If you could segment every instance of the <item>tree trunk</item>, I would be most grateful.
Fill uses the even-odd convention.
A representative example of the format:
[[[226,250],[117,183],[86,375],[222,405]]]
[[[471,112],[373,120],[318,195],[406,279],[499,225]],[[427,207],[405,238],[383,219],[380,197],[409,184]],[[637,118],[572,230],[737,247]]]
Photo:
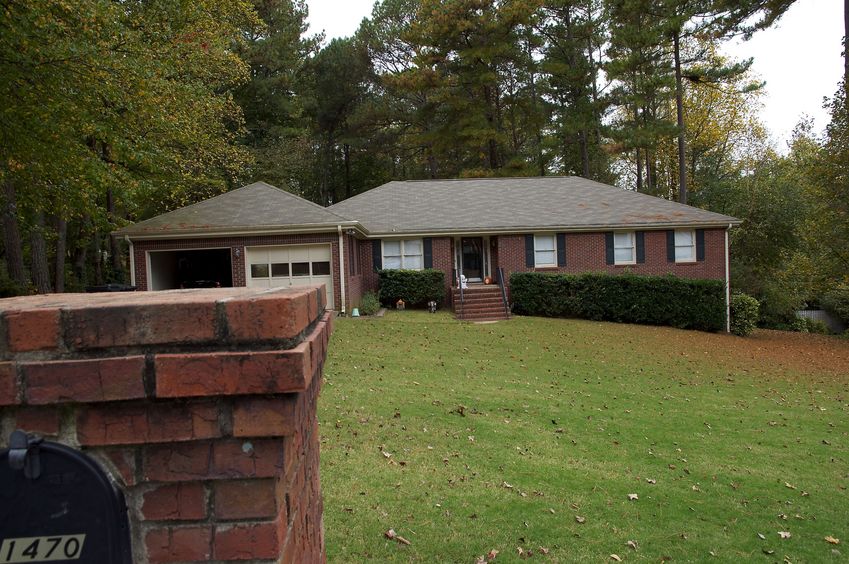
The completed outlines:
[[[680,33],[677,29],[673,36],[676,89],[676,103],[678,134],[678,188],[679,202],[683,204],[687,204],[686,168],[685,153],[686,148],[685,127],[683,112],[683,93],[682,78],[680,58]]]
[[[55,261],[55,270],[54,274],[55,280],[54,288],[57,293],[61,293],[65,291],[65,269],[67,238],[67,221],[60,217],[56,217],[56,229],[57,235]]]
[[[352,196],[351,176],[350,155],[350,145],[346,143],[343,146],[343,150],[345,173],[345,195],[346,199]]]
[[[642,192],[643,188],[642,160],[640,150],[638,147],[636,150],[636,165],[637,169],[636,190],[638,192]]]
[[[95,285],[102,285],[104,282],[102,266],[103,260],[100,244],[100,235],[98,231],[94,231],[92,238],[92,244],[94,252],[94,281]]]
[[[590,168],[588,144],[588,136],[585,129],[581,129],[579,132],[580,147],[582,164],[582,174],[584,178],[590,178]]]
[[[33,282],[39,294],[46,294],[52,292],[52,286],[50,278],[49,264],[44,236],[45,219],[43,211],[39,211],[36,215],[30,238],[31,250],[31,269]]]
[[[125,278],[124,269],[120,244],[118,238],[111,233],[108,235],[109,239],[110,259],[112,272],[112,276],[115,281],[123,282]],[[113,189],[109,186],[106,193],[106,208],[108,221],[111,227],[117,227],[115,220],[115,206]]]
[[[844,90],[847,101],[847,105],[849,105],[849,0],[844,0],[844,80]]]
[[[16,197],[16,190],[12,180],[8,178],[4,182],[4,196],[3,215],[2,219],[7,270],[12,281],[22,288],[26,287],[27,281],[24,267],[22,245],[19,227]]]

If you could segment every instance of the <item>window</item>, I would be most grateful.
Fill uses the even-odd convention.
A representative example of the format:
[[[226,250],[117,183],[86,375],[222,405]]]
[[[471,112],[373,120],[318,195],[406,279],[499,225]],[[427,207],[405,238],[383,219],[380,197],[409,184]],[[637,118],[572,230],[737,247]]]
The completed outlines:
[[[295,262],[291,264],[291,268],[292,276],[310,276],[310,262]]]
[[[271,271],[272,277],[289,277],[289,263],[271,263]]]
[[[383,240],[383,269],[398,269],[421,270],[423,267],[423,245],[421,239],[413,239],[409,240]]]
[[[635,251],[635,234],[632,230],[631,232],[614,232],[614,264],[633,264],[636,262]]]
[[[675,262],[694,262],[696,259],[696,243],[695,232],[692,230],[676,230],[674,234],[675,256]]]
[[[250,264],[252,278],[269,278],[269,264]]]
[[[534,251],[535,267],[553,267],[557,266],[557,260],[556,239],[554,234],[549,235],[534,235]]]
[[[312,276],[326,275],[330,275],[330,261],[319,261],[312,263]]]

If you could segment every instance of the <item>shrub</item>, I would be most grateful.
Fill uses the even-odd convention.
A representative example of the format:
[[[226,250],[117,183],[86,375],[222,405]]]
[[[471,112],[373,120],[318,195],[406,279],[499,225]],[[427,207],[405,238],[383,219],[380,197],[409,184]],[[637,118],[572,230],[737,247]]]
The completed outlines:
[[[821,321],[816,320],[804,317],[797,317],[791,321],[786,329],[795,332],[821,334],[830,334],[831,332],[827,325]]]
[[[367,292],[361,297],[359,309],[362,315],[374,315],[380,310],[380,302],[377,296],[374,292]]]
[[[726,327],[725,288],[723,281],[682,279],[672,276],[644,276],[629,274],[616,275],[602,274],[556,275],[535,273],[514,273],[509,281],[515,311],[519,313],[557,317],[572,317],[621,322],[669,326],[718,332]]]
[[[821,302],[823,309],[841,319],[844,323],[849,324],[849,284],[840,284],[823,295]]]
[[[442,303],[445,296],[445,285],[444,272],[435,269],[415,270],[393,270],[379,270],[379,295],[381,303],[392,306],[401,298],[410,306],[423,306],[432,300]]]
[[[756,328],[759,317],[760,304],[758,300],[746,294],[740,293],[736,293],[731,296],[730,306],[731,314],[731,332],[736,335],[741,336],[747,336]]]

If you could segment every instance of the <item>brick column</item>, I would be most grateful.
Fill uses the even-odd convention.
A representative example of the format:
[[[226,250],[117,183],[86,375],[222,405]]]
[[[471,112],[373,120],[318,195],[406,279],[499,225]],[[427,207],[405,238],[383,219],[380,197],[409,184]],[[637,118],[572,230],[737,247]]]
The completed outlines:
[[[96,459],[125,493],[130,517],[135,562],[235,561],[268,562],[325,562],[319,472],[319,449],[316,404],[333,314],[325,311],[323,288],[307,288],[264,291],[239,288],[141,293],[34,296],[0,301],[0,445],[5,447],[12,429],[20,428],[83,450]]]

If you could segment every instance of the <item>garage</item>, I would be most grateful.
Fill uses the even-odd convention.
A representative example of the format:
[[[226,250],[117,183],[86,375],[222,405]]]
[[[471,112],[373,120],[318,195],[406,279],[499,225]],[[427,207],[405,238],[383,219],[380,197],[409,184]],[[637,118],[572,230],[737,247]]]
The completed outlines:
[[[207,287],[232,287],[233,281],[230,248],[212,249],[153,251],[148,252],[148,270],[150,274],[149,289],[154,290]]]
[[[268,288],[281,287],[292,287],[319,284],[324,284],[326,289],[326,302],[329,309],[334,309],[331,245],[327,244],[309,245],[261,247],[250,247],[246,249],[247,273],[247,286],[252,287]]]

